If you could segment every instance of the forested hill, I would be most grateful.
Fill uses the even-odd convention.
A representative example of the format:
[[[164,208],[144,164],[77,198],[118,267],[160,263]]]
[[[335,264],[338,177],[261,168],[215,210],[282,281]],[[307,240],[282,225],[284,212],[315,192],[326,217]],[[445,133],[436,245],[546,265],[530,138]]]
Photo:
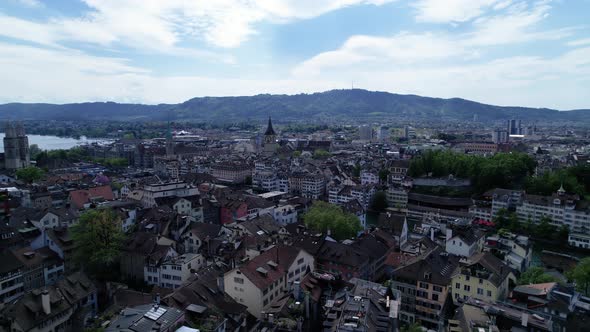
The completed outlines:
[[[347,90],[335,90],[319,93],[291,95],[274,95],[264,94],[252,96],[232,97],[204,97],[194,98],[179,104],[142,105],[107,102],[64,104],[13,103],[0,105],[0,120],[12,119],[19,120],[106,120],[138,121],[171,120],[202,121],[227,121],[260,120],[270,115],[277,120],[307,120],[311,121],[324,120],[336,121],[343,120],[365,120],[390,118],[425,119],[437,119],[453,121],[464,120],[472,120],[475,114],[481,122],[512,118],[518,118],[524,120],[590,122],[590,109],[581,110],[561,111],[543,108],[509,107],[489,105],[458,98],[446,99],[368,91],[359,89]]]

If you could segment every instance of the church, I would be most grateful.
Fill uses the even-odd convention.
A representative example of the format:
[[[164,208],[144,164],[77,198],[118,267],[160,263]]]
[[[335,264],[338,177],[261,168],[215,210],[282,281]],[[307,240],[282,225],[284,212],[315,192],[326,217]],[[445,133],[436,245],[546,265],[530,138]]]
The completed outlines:
[[[23,125],[19,123],[15,123],[7,122],[5,129],[5,136],[3,140],[4,146],[4,153],[0,157],[3,168],[10,170],[15,170],[27,167],[30,165],[30,156],[28,138],[25,133]]]
[[[271,155],[275,153],[278,149],[279,146],[277,142],[277,137],[276,133],[273,128],[272,123],[270,115],[269,118],[267,128],[264,134],[264,138],[263,149],[264,154]]]

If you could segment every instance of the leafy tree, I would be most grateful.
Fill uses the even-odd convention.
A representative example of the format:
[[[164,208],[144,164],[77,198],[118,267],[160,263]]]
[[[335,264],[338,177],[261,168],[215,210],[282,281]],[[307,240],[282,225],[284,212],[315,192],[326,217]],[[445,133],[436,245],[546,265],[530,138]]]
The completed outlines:
[[[361,171],[361,167],[359,163],[356,163],[354,167],[353,168],[352,173],[353,177],[357,177],[356,178],[360,177]]]
[[[508,221],[508,226],[509,230],[513,232],[518,231],[521,227],[517,216],[516,213],[513,212],[509,214]]]
[[[388,206],[386,193],[382,191],[378,191],[373,197],[370,206],[372,210],[380,212],[385,211],[385,210]]]
[[[388,169],[381,169],[379,172],[379,178],[381,182],[382,183],[386,183],[390,172]]]
[[[29,147],[30,158],[31,160],[35,160],[38,154],[40,154],[42,151],[37,144],[31,144]]]
[[[532,267],[527,270],[521,274],[520,278],[516,281],[520,285],[535,284],[541,283],[552,282],[558,281],[553,277],[545,273],[543,267]]]
[[[84,212],[79,219],[79,223],[71,228],[72,235],[72,239],[76,246],[73,257],[75,262],[89,272],[95,274],[100,275],[116,267],[120,254],[120,250],[124,240],[124,234],[121,228],[121,220],[111,209],[94,209]]]
[[[556,227],[549,222],[551,222],[551,218],[547,216],[544,216],[541,220],[539,224],[536,228],[536,235],[541,238],[548,239],[549,239],[553,237],[555,232],[556,232]]]
[[[32,183],[39,180],[43,177],[44,173],[44,171],[37,167],[32,166],[23,168],[17,170],[16,173],[17,178],[22,180],[28,183]]]
[[[327,151],[322,149],[318,149],[314,151],[313,156],[314,159],[323,159],[328,158],[331,154]]]
[[[401,332],[424,332],[420,324],[415,322],[414,324],[404,326],[401,328]]]
[[[353,237],[361,230],[361,225],[358,218],[353,214],[344,212],[339,206],[320,201],[315,201],[309,211],[302,217],[307,227],[319,232],[326,233],[329,229],[332,237],[338,240],[341,240]]]
[[[298,158],[301,156],[301,151],[296,150],[296,151],[293,152],[293,157]]]
[[[508,218],[509,214],[507,210],[503,208],[499,209],[494,218],[493,221],[497,227],[501,229],[502,228],[507,227],[509,223],[509,219]]]
[[[559,229],[557,234],[557,238],[560,242],[567,243],[569,236],[569,227],[566,225],[562,225]]]
[[[574,269],[567,273],[568,278],[574,281],[576,285],[576,289],[585,295],[590,297],[590,257],[586,257],[579,262]]]

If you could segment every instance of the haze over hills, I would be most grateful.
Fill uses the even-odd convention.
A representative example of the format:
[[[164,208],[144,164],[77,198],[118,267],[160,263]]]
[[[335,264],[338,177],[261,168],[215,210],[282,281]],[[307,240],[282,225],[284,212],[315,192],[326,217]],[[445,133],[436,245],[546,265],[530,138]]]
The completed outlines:
[[[151,105],[102,102],[62,104],[24,103],[12,103],[0,105],[0,119],[23,120],[67,120],[76,121],[95,120],[140,121],[174,120],[179,121],[237,121],[249,119],[256,120],[263,119],[270,115],[278,121],[357,120],[366,120],[390,118],[427,119],[438,119],[452,121],[472,120],[475,113],[480,121],[492,121],[518,117],[523,120],[590,122],[590,109],[565,111],[544,108],[508,107],[489,105],[458,98],[446,99],[378,92],[357,89],[349,90],[333,90],[319,93],[291,95],[275,95],[263,94],[252,96],[228,97],[204,97],[194,98],[178,104],[167,104]]]

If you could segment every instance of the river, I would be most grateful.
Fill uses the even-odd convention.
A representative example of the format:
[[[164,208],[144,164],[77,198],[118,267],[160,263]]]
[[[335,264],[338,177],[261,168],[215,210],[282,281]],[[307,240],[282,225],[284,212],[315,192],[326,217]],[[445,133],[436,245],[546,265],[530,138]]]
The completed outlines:
[[[86,143],[90,143],[100,141],[105,141],[100,139],[89,139],[83,136],[79,139],[63,137],[40,135],[28,135],[29,145],[37,144],[41,150],[48,150],[69,149],[78,145]],[[4,151],[3,140],[5,134],[0,132],[0,151],[3,152]]]

